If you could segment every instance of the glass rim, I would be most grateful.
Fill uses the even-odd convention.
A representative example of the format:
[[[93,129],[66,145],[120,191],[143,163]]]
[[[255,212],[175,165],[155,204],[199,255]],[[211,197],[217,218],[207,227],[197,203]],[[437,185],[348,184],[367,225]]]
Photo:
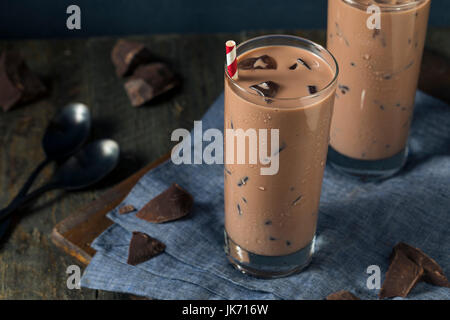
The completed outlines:
[[[279,38],[290,39],[303,42],[316,48],[320,51],[324,51],[331,57],[333,62],[335,66],[335,72],[333,69],[334,76],[330,82],[323,88],[317,91],[316,93],[304,96],[288,98],[270,98],[270,100],[275,102],[278,101],[282,102],[291,101],[300,101],[314,98],[318,97],[326,91],[330,89],[337,81],[339,73],[339,66],[337,61],[333,54],[328,50],[322,46],[308,39],[297,36],[292,35],[276,34],[270,34],[256,37],[249,39],[239,44],[236,48],[236,50],[242,46],[251,42],[268,38]],[[225,60],[225,74],[228,80],[237,88],[242,91],[256,97],[265,98],[252,90],[249,90],[239,85],[236,81],[231,78],[227,70],[227,65]]]
[[[431,0],[414,0],[414,1],[401,4],[379,3],[373,3],[365,4],[360,2],[356,0],[341,0],[344,2],[356,8],[365,10],[372,5],[376,5],[380,8],[382,12],[394,12],[405,11],[416,7],[425,2],[429,1]]]

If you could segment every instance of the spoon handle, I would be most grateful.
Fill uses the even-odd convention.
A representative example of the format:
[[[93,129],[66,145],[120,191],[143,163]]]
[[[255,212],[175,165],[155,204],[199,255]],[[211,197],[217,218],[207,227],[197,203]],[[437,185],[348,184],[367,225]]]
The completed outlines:
[[[31,174],[17,195],[12,201],[16,201],[19,197],[21,197],[25,196],[28,192],[34,181],[42,170],[51,162],[51,160],[47,158],[39,164]]]
[[[14,203],[17,202],[26,195],[35,180],[41,171],[50,163],[50,159],[47,158],[39,164],[31,174],[23,186],[13,200],[11,201],[9,206],[10,206]],[[7,230],[10,224],[10,217],[9,219],[1,221],[0,224],[0,239],[1,239]],[[1,216],[1,213],[3,210],[0,213]]]
[[[23,205],[39,196],[44,193],[57,188],[58,184],[50,182],[27,195],[23,197],[18,198],[17,200],[12,202],[9,206],[0,211],[0,222],[2,222],[9,217],[9,216]]]

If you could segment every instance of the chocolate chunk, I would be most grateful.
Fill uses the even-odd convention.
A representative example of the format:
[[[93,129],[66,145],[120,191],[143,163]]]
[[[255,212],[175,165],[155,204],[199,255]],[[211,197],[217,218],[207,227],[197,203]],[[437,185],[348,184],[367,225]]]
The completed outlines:
[[[19,104],[30,102],[41,96],[46,92],[46,88],[39,78],[30,70],[25,61],[19,53],[14,51],[6,50],[0,55],[0,105],[5,112]]]
[[[408,258],[424,269],[424,274],[422,280],[428,283],[438,286],[446,287],[450,287],[449,282],[442,269],[436,261],[427,255],[419,249],[402,242],[400,242],[394,247],[394,251],[400,251],[404,253]]]
[[[239,204],[237,204],[237,210],[239,215],[241,216],[242,214],[242,210]]]
[[[291,242],[290,241],[286,241],[286,245],[289,246],[291,246]]]
[[[292,65],[288,68],[291,70],[295,70],[296,69],[298,64],[296,63]]]
[[[353,62],[351,62],[351,66],[355,67],[357,65]]]
[[[238,68],[243,70],[262,69],[277,69],[277,64],[274,58],[271,57],[267,55],[263,55],[258,57],[252,58],[248,58],[243,60],[238,63]]]
[[[138,67],[131,77],[125,84],[125,88],[132,104],[134,107],[140,106],[150,101],[157,96],[162,94],[172,89],[178,85],[178,80],[174,74],[169,68],[168,66],[162,63],[152,63]]]
[[[242,197],[242,199],[244,203],[248,203],[247,199],[244,197]]]
[[[271,220],[267,220],[265,223],[265,225],[272,225],[272,221]]]
[[[277,238],[273,237],[269,237],[270,242],[271,241],[274,241],[279,240]]]
[[[331,294],[326,297],[326,300],[360,300],[360,298],[359,298],[350,292],[348,291],[343,290]]]
[[[309,85],[308,88],[310,94],[314,94],[318,92],[317,89],[317,87],[313,85]]]
[[[230,171],[225,167],[224,166],[224,170],[228,175],[232,175],[231,171]]]
[[[271,98],[275,97],[278,92],[279,88],[278,84],[272,81],[266,81],[255,85],[250,86],[251,89],[254,90],[259,94],[264,97],[267,97]]]
[[[163,223],[180,219],[189,213],[193,204],[193,197],[178,185],[174,183],[166,190],[146,204],[136,215],[139,218],[152,223]]]
[[[137,210],[136,209],[134,206],[130,205],[125,205],[123,206],[119,209],[119,214],[125,214],[130,213]]]
[[[411,260],[400,250],[394,250],[394,254],[391,263],[387,272],[385,280],[379,294],[380,299],[394,297],[406,297],[412,289],[419,281],[423,274],[423,268],[419,266]]]
[[[136,265],[144,262],[162,253],[166,248],[165,244],[156,239],[151,237],[144,233],[134,231],[130,242],[128,256],[127,264],[135,266]]]
[[[306,67],[307,69],[311,70],[311,68],[303,59],[299,58],[297,59],[298,63],[299,63]]]
[[[150,62],[153,58],[151,52],[142,44],[137,42],[129,41],[121,39],[117,41],[111,53],[111,58],[116,69],[116,74],[121,77],[131,74],[137,66]]]

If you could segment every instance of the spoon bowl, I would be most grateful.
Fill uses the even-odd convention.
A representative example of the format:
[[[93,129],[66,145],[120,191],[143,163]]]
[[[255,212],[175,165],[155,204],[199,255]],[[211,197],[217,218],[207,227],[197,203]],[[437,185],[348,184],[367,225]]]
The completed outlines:
[[[117,165],[119,161],[120,151],[119,145],[114,140],[99,140],[91,143],[79,151],[67,160],[56,172],[52,181],[65,190],[72,190],[83,189],[100,181],[112,171]]]
[[[59,161],[63,160],[81,148],[88,138],[91,127],[91,116],[88,107],[82,103],[75,102],[77,103],[71,103],[62,108],[49,124],[43,138],[42,145],[45,153],[48,159]]]

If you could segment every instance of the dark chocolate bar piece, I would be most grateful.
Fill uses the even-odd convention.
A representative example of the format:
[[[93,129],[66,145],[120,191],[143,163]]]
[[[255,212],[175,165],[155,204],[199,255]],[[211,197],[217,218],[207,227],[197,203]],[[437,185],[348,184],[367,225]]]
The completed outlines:
[[[176,184],[172,184],[172,186],[147,203],[136,215],[139,218],[152,223],[163,223],[180,219],[187,215],[191,210],[193,203],[193,197],[186,191]]]
[[[166,247],[165,244],[156,239],[151,237],[144,233],[134,231],[130,242],[129,249],[127,264],[135,266],[136,265],[144,262],[164,252]]]
[[[423,268],[419,266],[413,261],[408,258],[401,250],[394,250],[392,260],[386,275],[386,277],[379,294],[380,299],[395,297],[406,297],[413,288],[420,280],[424,272]]]
[[[342,290],[331,294],[326,297],[326,300],[360,300],[360,298],[359,298],[350,292],[348,291]]]
[[[427,255],[421,250],[402,242],[400,242],[394,247],[394,251],[400,251],[404,253],[408,258],[424,269],[424,274],[422,280],[428,283],[438,286],[446,287],[450,287],[449,281],[445,275],[443,270],[436,261]]]
[[[163,63],[157,62],[141,66],[137,68],[129,80],[125,82],[125,89],[133,106],[137,107],[147,103],[157,96],[162,94],[176,87],[179,82],[177,78],[167,65]]]
[[[125,214],[130,213],[137,210],[136,209],[134,206],[130,205],[125,205],[119,208],[119,214]]]
[[[19,53],[14,51],[6,50],[0,55],[0,105],[5,112],[18,104],[29,102],[41,96],[46,92],[46,88],[39,78],[30,70],[25,61]]]
[[[137,66],[150,62],[153,58],[151,52],[143,44],[136,42],[120,39],[115,45],[111,53],[111,58],[115,66],[116,70],[116,74],[121,77],[131,74]]]

